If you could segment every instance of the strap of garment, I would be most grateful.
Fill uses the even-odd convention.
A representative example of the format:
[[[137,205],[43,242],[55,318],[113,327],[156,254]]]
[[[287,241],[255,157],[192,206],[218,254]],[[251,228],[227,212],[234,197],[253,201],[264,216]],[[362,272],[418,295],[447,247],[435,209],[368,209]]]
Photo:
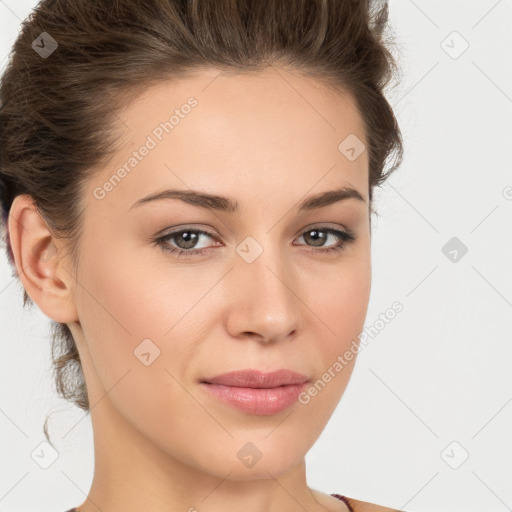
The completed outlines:
[[[354,511],[349,502],[347,498],[341,495],[337,494],[332,494],[330,495],[344,502],[345,504],[348,508],[350,512],[354,512]]]

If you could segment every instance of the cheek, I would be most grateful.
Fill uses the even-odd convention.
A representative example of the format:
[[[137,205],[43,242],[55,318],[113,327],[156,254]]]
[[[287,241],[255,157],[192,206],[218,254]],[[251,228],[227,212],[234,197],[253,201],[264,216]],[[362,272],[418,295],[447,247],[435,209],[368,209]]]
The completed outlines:
[[[179,384],[185,380],[186,365],[182,363],[189,360],[194,348],[184,336],[194,339],[191,322],[187,322],[186,310],[197,301],[192,295],[191,287],[183,287],[182,279],[171,279],[171,271],[167,271],[168,280],[155,277],[155,269],[129,258],[119,259],[114,252],[105,251],[105,257],[95,262],[83,263],[79,280],[87,287],[80,292],[79,309],[80,321],[91,359],[90,363],[99,382],[102,387],[96,389],[98,400],[108,389],[110,399],[126,418],[130,418],[132,422],[155,424],[161,420],[169,426],[180,423],[173,415],[173,411],[190,408],[190,400]]]
[[[161,389],[162,379],[172,385],[173,380],[167,371],[181,381],[188,370],[183,361],[190,361],[196,347],[193,340],[200,340],[205,330],[203,326],[208,316],[205,311],[213,305],[208,299],[200,300],[219,278],[210,272],[203,279],[198,279],[197,272],[190,268],[169,265],[164,261],[157,266],[137,257],[137,252],[133,249],[129,258],[116,253],[114,243],[112,249],[106,249],[102,259],[82,262],[79,279],[84,286],[80,293],[79,308],[80,320],[92,359],[92,363],[105,389],[109,389],[130,369],[130,374],[125,380],[139,382],[137,390],[150,390]],[[147,251],[139,250],[143,256]],[[137,399],[135,392],[132,401]]]
[[[335,385],[331,386],[333,395],[337,397],[346,385],[354,366],[358,351],[359,337],[363,330],[370,296],[371,280],[371,268],[369,260],[360,254],[345,265],[340,265],[337,272],[332,272],[315,287],[316,292],[311,296],[310,308],[317,316],[314,321],[316,326],[324,333],[321,344],[322,349],[318,353],[324,370],[331,368],[333,373],[337,374]],[[343,368],[340,372],[339,363],[334,367],[335,362],[340,360],[341,357]],[[344,357],[348,350],[350,361]]]
[[[309,296],[311,300],[308,305],[315,315],[308,330],[310,336],[315,339],[315,344],[309,348],[318,360],[316,380],[299,401],[304,410],[311,411],[307,419],[316,436],[320,435],[328,419],[333,413],[346,389],[354,368],[358,353],[359,337],[364,327],[370,293],[371,279],[371,269],[366,259],[362,258],[353,264],[340,265],[337,273],[329,273],[328,278],[317,281],[316,291]],[[316,336],[311,336],[313,331]]]
[[[121,244],[117,243],[105,250],[100,260],[85,262],[82,266],[80,279],[85,285],[86,290],[82,295],[85,309],[90,309],[90,316],[98,315],[97,325],[104,325],[117,335],[117,339],[129,338],[134,342],[147,338],[161,339],[197,301],[200,293],[204,293],[201,284],[194,280],[194,271],[166,264],[165,260],[148,260],[145,256],[149,252],[140,248],[130,247],[116,253],[116,248]]]
[[[316,284],[313,292],[309,292],[309,301],[316,306],[314,310],[339,337],[344,334],[351,326],[356,327],[363,324],[366,314],[370,295],[371,281],[371,269],[369,258],[362,254],[353,254],[350,259],[341,263],[335,268],[326,271],[323,277],[318,274],[310,277]]]

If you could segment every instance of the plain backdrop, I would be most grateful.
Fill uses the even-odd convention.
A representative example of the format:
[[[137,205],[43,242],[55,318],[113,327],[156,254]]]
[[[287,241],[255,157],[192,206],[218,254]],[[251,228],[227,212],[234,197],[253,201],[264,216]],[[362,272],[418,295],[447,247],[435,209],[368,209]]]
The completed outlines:
[[[389,3],[403,81],[388,94],[406,140],[404,164],[376,194],[377,217],[373,216],[372,253],[373,268],[372,293],[366,323],[370,334],[360,354],[348,388],[321,437],[307,455],[308,483],[313,488],[413,512],[472,511],[500,512],[512,509],[512,348],[510,328],[512,313],[512,168],[509,155],[512,142],[512,0],[396,0]],[[0,259],[0,434],[0,512],[61,512],[82,503],[91,483],[94,458],[90,416],[57,397],[51,378],[49,320],[36,308],[22,311],[22,288],[14,279],[4,253]],[[0,0],[0,66],[4,68],[20,24],[37,2],[25,0]],[[51,412],[50,434],[57,449],[57,458],[46,470],[35,462],[34,452],[45,439],[42,428],[47,413]],[[387,323],[379,319],[398,300],[404,309]]]

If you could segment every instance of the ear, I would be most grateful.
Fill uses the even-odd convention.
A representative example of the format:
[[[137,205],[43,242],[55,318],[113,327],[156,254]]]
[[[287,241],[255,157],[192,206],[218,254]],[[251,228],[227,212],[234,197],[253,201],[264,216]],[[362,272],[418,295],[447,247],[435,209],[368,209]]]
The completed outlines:
[[[31,196],[25,194],[16,196],[10,210],[8,222],[8,233],[18,275],[27,293],[46,316],[60,323],[69,323],[79,320],[73,299],[75,280],[66,266],[63,246],[57,238],[53,237],[46,223],[39,213]]]

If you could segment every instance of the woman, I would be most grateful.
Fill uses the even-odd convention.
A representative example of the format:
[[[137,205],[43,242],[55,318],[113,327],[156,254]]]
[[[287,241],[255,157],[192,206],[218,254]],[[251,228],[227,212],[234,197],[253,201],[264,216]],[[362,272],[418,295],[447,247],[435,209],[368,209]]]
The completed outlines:
[[[363,328],[371,287],[370,228],[373,192],[401,162],[402,142],[397,122],[383,93],[395,64],[384,42],[388,7],[360,0],[166,0],[106,2],[43,0],[23,27],[1,84],[1,181],[7,253],[24,288],[24,304],[34,302],[53,322],[56,384],[61,395],[92,415],[95,453],[94,480],[86,500],[73,512],[198,511],[383,511],[391,509],[307,487],[304,456],[319,437],[346,389],[357,353],[352,344]],[[396,163],[384,174],[384,164],[393,153]]]

